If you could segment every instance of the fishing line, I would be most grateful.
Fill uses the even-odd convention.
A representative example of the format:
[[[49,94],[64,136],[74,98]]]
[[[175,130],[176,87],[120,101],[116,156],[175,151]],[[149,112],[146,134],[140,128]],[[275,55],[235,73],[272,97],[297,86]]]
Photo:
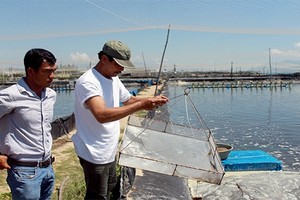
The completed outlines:
[[[188,95],[188,97],[193,108],[195,112],[197,117],[198,117],[199,121],[201,124],[201,125],[204,129],[204,133],[206,134],[207,140],[208,142],[210,139],[215,142],[213,136],[212,138],[212,133],[211,131],[205,122],[203,118],[199,112],[196,108],[196,107],[193,102],[190,98]],[[216,156],[217,152],[217,148],[213,147],[209,141],[210,148],[210,150],[213,150],[214,151],[213,158]],[[216,167],[216,162],[214,158],[212,161],[210,161],[211,166],[215,167],[214,168],[214,169],[218,169]],[[218,159],[218,163],[221,164],[221,160]],[[207,132],[206,130],[208,130],[208,134]]]
[[[177,98],[185,95],[186,94],[182,94],[171,98],[169,98],[169,101]]]
[[[188,95],[189,99],[189,100],[193,109],[194,110],[196,115],[199,120],[200,123],[203,128],[208,130],[210,135],[211,132],[209,128],[205,122],[203,118],[197,109],[193,102]]]
[[[188,106],[187,101],[187,96],[186,94],[184,99],[185,101],[185,107],[187,119],[189,126],[191,129],[191,133],[192,131],[193,138],[195,138],[194,132],[193,131],[192,126],[190,122],[188,108],[187,104]]]
[[[118,18],[131,23],[136,25],[144,27],[145,25],[140,24],[134,21],[124,17],[116,14],[117,13],[113,13],[113,12],[102,7],[88,0],[85,0],[85,1],[98,8]]]
[[[185,95],[186,96],[190,93],[190,89],[189,88],[185,88],[187,89],[184,89],[184,93],[173,97],[171,98],[169,98],[169,100],[173,100],[174,99]]]

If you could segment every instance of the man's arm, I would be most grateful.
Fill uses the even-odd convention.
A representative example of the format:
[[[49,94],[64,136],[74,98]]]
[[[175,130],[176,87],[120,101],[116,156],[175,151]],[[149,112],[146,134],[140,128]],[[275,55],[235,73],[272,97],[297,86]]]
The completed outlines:
[[[99,123],[104,123],[118,120],[127,116],[134,113],[135,112],[141,110],[151,110],[159,106],[163,105],[169,101],[167,97],[163,96],[158,96],[145,98],[135,97],[134,96],[126,102],[124,102],[124,106],[120,107],[110,108],[106,107],[105,102],[102,97],[98,96],[96,96],[89,99],[85,102],[88,108],[92,113]]]
[[[0,155],[0,170],[6,169],[10,169],[10,165],[9,167],[7,160],[8,162],[8,157],[5,155]]]
[[[131,96],[131,98],[122,104],[127,105],[132,104],[139,101],[143,101],[142,100],[147,98],[147,97],[137,96]],[[156,98],[163,100],[161,99],[166,99],[168,102],[168,98],[164,96],[158,96],[154,97],[148,97],[149,98],[154,98],[158,99]]]

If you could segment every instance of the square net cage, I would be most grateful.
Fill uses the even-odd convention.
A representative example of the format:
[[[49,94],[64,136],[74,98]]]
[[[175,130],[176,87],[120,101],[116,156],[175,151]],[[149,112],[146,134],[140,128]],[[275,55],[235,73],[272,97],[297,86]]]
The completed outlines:
[[[147,117],[140,117],[132,115],[128,117],[127,125],[124,131],[119,153],[119,165],[180,177],[216,184],[220,184],[225,173],[217,149],[212,133],[195,107],[189,95],[189,89],[185,89],[183,94],[170,99],[169,103],[161,107],[153,112],[149,112]]]

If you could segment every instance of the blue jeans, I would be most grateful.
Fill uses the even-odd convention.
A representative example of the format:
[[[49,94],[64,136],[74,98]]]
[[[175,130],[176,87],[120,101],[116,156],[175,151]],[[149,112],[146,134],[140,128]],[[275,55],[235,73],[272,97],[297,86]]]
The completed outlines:
[[[15,166],[13,165],[9,171],[8,169],[7,182],[11,190],[13,200],[50,200],[54,187],[55,177],[52,165],[44,168],[34,167]]]

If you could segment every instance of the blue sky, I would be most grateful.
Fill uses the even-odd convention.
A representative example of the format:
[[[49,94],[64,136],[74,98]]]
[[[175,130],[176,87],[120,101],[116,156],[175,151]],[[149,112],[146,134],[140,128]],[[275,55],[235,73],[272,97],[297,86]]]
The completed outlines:
[[[166,39],[168,26],[170,26],[170,36],[163,63],[163,70],[173,70],[175,65],[177,70],[194,71],[220,70],[229,72],[233,61],[234,70],[254,70],[269,73],[269,48],[271,48],[272,72],[300,72],[300,0],[238,0],[234,1],[222,0],[130,0],[44,0],[0,0],[0,64],[2,69],[14,68],[23,69],[23,56],[29,49],[37,47],[47,49],[54,53],[58,60],[57,64],[61,65],[73,64],[85,70],[90,64],[95,65],[97,61],[97,55],[106,41],[112,39],[121,40],[129,46],[132,52],[132,62],[139,68],[145,68],[144,61],[147,69],[155,70],[159,68]]]

